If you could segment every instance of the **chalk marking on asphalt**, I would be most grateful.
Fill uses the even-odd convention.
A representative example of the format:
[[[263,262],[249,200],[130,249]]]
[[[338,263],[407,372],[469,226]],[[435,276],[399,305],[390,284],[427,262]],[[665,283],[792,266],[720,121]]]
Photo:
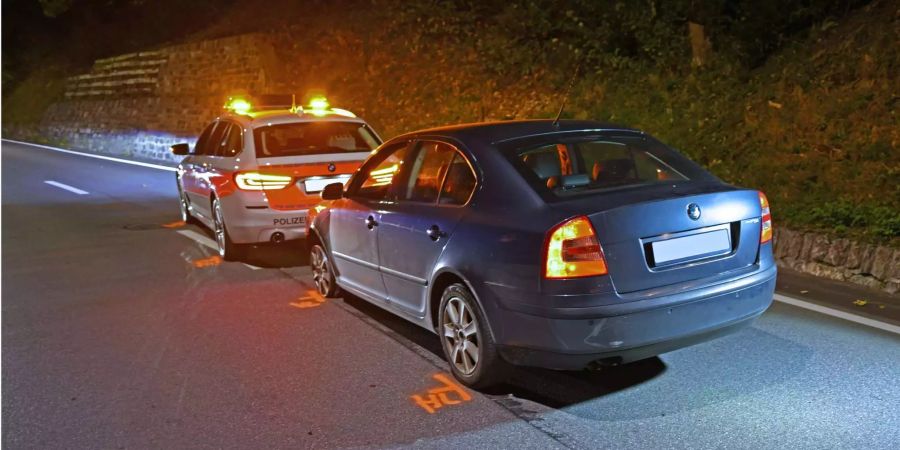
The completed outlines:
[[[91,154],[87,153],[74,151],[50,146],[26,142],[7,139],[2,139],[2,141],[18,144],[25,145],[71,154],[87,157],[111,161],[127,164],[174,172],[176,171],[176,168],[155,164],[129,160],[112,157],[108,156]]]
[[[89,192],[76,188],[72,186],[51,180],[45,180],[44,183],[76,194],[79,195],[88,195]]]
[[[430,389],[424,394],[414,394],[410,396],[411,400],[418,406],[425,410],[428,414],[434,414],[439,408],[461,404],[472,400],[472,396],[461,386],[442,373],[432,374],[432,378],[442,384],[442,386]]]
[[[895,325],[846,312],[801,300],[791,297],[776,293],[773,298],[777,301],[830,316],[839,318],[859,324],[875,328],[896,334],[900,334],[900,326]]]
[[[218,245],[213,240],[194,231],[190,230],[175,230],[175,232],[213,250],[218,251]],[[252,270],[258,270],[262,268],[244,263],[241,263]]]
[[[306,292],[307,296],[298,298],[295,302],[289,303],[289,305],[301,309],[316,307],[320,306],[327,300],[317,292],[312,290]]]

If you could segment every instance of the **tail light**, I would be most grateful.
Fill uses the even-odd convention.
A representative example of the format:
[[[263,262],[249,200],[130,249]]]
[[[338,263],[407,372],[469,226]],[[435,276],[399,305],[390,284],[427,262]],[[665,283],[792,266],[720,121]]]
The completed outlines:
[[[761,207],[761,225],[760,244],[768,242],[772,239],[773,232],[771,213],[769,203],[766,196],[763,192],[759,192],[759,199]]]
[[[294,179],[289,176],[269,174],[263,174],[256,172],[242,172],[235,175],[235,181],[239,189],[254,191],[283,189],[289,186]]]
[[[548,233],[545,245],[544,261],[545,265],[545,278],[554,279],[576,278],[603,275],[608,273],[606,263],[596,234],[588,218],[580,215],[556,226]]]

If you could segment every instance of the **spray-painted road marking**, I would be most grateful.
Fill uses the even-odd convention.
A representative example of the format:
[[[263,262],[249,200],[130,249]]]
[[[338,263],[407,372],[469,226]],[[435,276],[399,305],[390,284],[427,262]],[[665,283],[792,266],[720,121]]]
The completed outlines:
[[[49,146],[13,140],[7,139],[1,139],[4,141],[22,145],[26,145],[55,151],[70,154],[93,158],[117,162],[127,164],[174,172],[176,171],[176,168],[153,164],[123,159],[100,155],[91,154],[80,152]]]
[[[218,245],[213,240],[194,231],[190,230],[176,230],[175,232],[213,250],[218,251]],[[248,264],[244,263],[242,264],[253,270],[258,270],[262,268],[255,266]]]
[[[44,183],[76,194],[79,195],[88,195],[89,192],[58,182],[51,180],[45,180]]]
[[[216,266],[221,264],[222,260],[219,255],[214,255],[207,258],[199,259],[193,261],[193,265],[198,268],[202,268]]]
[[[298,308],[303,309],[316,307],[320,306],[327,300],[316,291],[310,290],[306,292],[307,296],[299,298],[296,301],[289,303],[289,305]]]
[[[850,321],[856,323],[868,326],[896,334],[900,334],[900,326],[895,325],[842,311],[790,297],[776,293],[774,296],[774,300],[794,306]]]
[[[452,406],[464,403],[469,401],[473,398],[463,387],[459,385],[443,373],[437,373],[431,377],[443,385],[427,390],[424,395],[415,394],[410,397],[416,405],[420,407],[430,414],[434,414],[436,410],[446,406]]]

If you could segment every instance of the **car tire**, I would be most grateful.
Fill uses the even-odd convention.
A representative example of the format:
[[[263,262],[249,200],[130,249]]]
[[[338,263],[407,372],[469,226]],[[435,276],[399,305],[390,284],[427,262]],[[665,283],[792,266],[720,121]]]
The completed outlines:
[[[190,214],[190,206],[189,201],[179,182],[178,187],[181,220],[186,224],[199,224],[199,221]]]
[[[324,297],[328,298],[337,296],[339,291],[334,274],[333,267],[324,246],[319,243],[315,243],[310,249],[310,265],[312,270],[314,282],[318,293]]]
[[[212,202],[214,228],[213,230],[217,243],[219,255],[223,260],[230,261],[239,260],[242,256],[242,249],[240,245],[236,244],[232,241],[227,229],[224,216],[222,210],[219,198],[214,198]]]
[[[506,379],[509,374],[510,366],[499,354],[496,344],[493,339],[489,324],[470,290],[460,282],[447,287],[443,292],[439,308],[437,333],[440,337],[443,349],[453,375],[462,383],[471,388],[485,388],[496,384]]]

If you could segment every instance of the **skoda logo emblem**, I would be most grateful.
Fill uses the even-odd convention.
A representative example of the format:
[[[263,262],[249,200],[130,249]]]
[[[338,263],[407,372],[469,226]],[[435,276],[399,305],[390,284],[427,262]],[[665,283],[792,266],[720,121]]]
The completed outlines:
[[[689,217],[693,220],[697,220],[700,218],[701,214],[701,210],[698,204],[694,203],[692,203],[687,206],[687,213]]]
[[[334,163],[330,163],[327,167],[328,171],[330,172],[334,172],[336,169],[336,167]]]

